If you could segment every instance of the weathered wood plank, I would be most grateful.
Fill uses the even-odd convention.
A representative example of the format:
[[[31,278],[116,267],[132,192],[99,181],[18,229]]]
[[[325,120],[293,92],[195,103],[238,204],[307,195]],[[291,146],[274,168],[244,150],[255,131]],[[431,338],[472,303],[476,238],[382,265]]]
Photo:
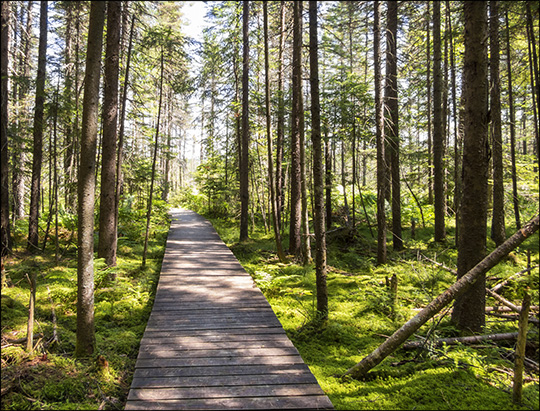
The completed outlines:
[[[207,399],[185,400],[136,401],[129,401],[125,409],[128,410],[154,410],[158,411],[165,410],[244,410],[248,409],[257,410],[287,409],[292,410],[303,410],[334,409],[328,398],[324,395],[317,396],[289,397],[270,397],[248,398],[229,398]]]
[[[141,349],[154,346],[155,345],[162,345],[166,349],[169,347],[174,347],[174,350],[179,351],[185,350],[186,351],[218,349],[246,348],[246,340],[240,341],[224,341],[211,342],[196,340],[188,340],[182,337],[177,340],[179,342],[169,341],[162,341],[158,338],[148,338],[141,341]],[[249,342],[249,348],[278,348],[295,347],[289,340],[274,340],[262,341],[255,339]]]
[[[161,367],[186,367],[190,366],[197,367],[218,366],[237,365],[246,365],[287,364],[303,364],[303,359],[299,356],[270,356],[248,357],[237,357],[193,358],[153,358],[149,359],[145,358],[138,358],[135,367],[138,368]]]
[[[152,345],[141,347],[138,358],[174,358],[180,356],[189,355],[190,358],[233,357],[231,356],[244,357],[273,356],[280,356],[299,355],[295,347],[283,347],[273,348],[269,347],[253,348],[239,348],[217,349],[204,349],[192,350],[188,353],[185,352],[186,350],[171,348],[171,346]]]
[[[255,375],[251,374],[243,375],[237,375],[186,377],[134,377],[131,386],[133,388],[146,388],[199,387],[232,386],[238,386],[259,385],[264,384],[268,385],[275,384],[291,384],[295,385],[304,384],[316,384],[317,382],[314,376],[309,371],[304,373],[276,374],[263,374]]]
[[[248,397],[268,397],[321,395],[323,393],[320,387],[314,384],[290,385],[285,384],[279,385],[238,386],[185,387],[163,388],[144,389],[136,388],[131,389],[128,396],[128,400],[165,400],[186,399],[209,398],[225,398]]]
[[[297,363],[295,364],[269,364],[257,365],[253,364],[243,365],[225,365],[198,367],[189,366],[185,367],[155,368],[135,368],[134,378],[178,377],[223,376],[250,375],[281,375],[298,374],[310,372],[305,363]]]

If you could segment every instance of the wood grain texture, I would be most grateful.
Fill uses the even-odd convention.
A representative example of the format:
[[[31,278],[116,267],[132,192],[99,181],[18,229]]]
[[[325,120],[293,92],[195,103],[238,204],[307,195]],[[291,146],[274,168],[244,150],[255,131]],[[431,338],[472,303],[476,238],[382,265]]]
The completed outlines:
[[[221,240],[209,222],[192,211],[174,209],[172,222],[153,308],[141,344],[134,375],[125,410],[140,410],[307,409],[333,409],[332,404],[287,336],[264,296],[227,247]]]

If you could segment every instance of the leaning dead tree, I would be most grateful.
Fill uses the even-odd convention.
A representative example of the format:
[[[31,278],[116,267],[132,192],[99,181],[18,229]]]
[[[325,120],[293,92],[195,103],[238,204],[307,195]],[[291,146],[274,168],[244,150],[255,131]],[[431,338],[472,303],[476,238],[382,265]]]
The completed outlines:
[[[487,272],[496,265],[513,250],[538,230],[540,217],[538,214],[511,237],[498,247],[469,271],[450,287],[437,297],[420,312],[406,323],[387,339],[380,346],[358,363],[345,372],[344,376],[350,376],[356,379],[361,379],[370,370],[380,363],[400,346],[424,324],[453,300],[467,290],[479,277]]]

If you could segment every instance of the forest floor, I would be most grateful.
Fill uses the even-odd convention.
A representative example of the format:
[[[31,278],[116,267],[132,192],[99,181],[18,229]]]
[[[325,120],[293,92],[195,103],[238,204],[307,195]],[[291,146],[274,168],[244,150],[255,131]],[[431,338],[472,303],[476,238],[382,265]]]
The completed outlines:
[[[294,262],[280,263],[275,255],[272,237],[261,224],[250,231],[250,241],[238,244],[238,221],[209,216],[217,231],[264,293],[289,336],[336,409],[396,410],[473,409],[522,410],[539,409],[539,372],[526,368],[522,404],[512,404],[512,389],[514,341],[433,347],[433,338],[456,336],[457,332],[449,321],[449,309],[444,310],[418,331],[417,337],[431,335],[422,350],[399,349],[371,371],[364,381],[340,378],[344,372],[371,352],[391,334],[454,281],[454,275],[421,257],[427,257],[454,268],[457,256],[451,229],[446,243],[433,243],[431,229],[417,229],[415,240],[406,237],[406,249],[399,253],[389,252],[389,264],[376,267],[376,243],[366,228],[342,237],[336,236],[329,240],[328,258],[329,318],[323,325],[315,322],[315,271],[313,265],[303,266]],[[97,350],[92,358],[78,359],[73,356],[76,337],[76,252],[69,224],[64,224],[60,245],[61,261],[56,264],[53,244],[49,244],[44,253],[30,255],[21,246],[5,261],[8,284],[2,287],[2,363],[1,406],[2,410],[41,409],[123,409],[130,386],[140,342],[151,310],[167,236],[168,222],[165,209],[156,211],[146,268],[141,266],[142,245],[140,239],[144,229],[144,213],[126,215],[122,220],[117,267],[106,269],[102,260],[96,260],[95,310]],[[539,264],[539,241],[536,233],[487,275],[490,286],[525,268],[529,251],[532,267]],[[521,276],[499,292],[519,306],[525,289],[532,295],[532,306],[539,306],[539,277],[536,269]],[[29,293],[28,277],[33,271],[38,273],[34,354],[26,352],[25,343]],[[517,321],[487,316],[486,334],[517,331]],[[527,357],[539,363],[538,326],[529,326]],[[393,317],[387,279],[395,274],[398,278],[398,298]],[[15,228],[16,243],[24,244],[25,226]],[[486,305],[493,306],[499,304],[489,297]]]
[[[389,336],[423,307],[455,281],[455,275],[427,260],[423,256],[455,268],[457,253],[450,235],[445,243],[439,244],[432,241],[432,230],[416,229],[416,240],[406,239],[406,249],[399,253],[389,252],[389,263],[383,266],[376,266],[376,244],[367,229],[330,238],[328,246],[328,270],[329,320],[321,325],[316,320],[315,265],[302,266],[293,262],[280,263],[274,252],[273,236],[259,227],[250,233],[250,242],[237,243],[237,223],[231,220],[212,218],[214,226],[245,268],[253,277],[269,301],[287,333],[337,409],[366,410],[501,409],[537,409],[539,404],[538,371],[526,370],[522,405],[512,404],[513,354],[516,341],[488,342],[473,345],[451,345],[435,348],[432,343],[437,338],[459,336],[450,322],[451,304],[418,331],[416,337],[430,337],[422,350],[399,349],[370,372],[364,382],[341,377],[347,370],[375,349]],[[531,253],[531,266],[538,265],[538,238],[537,234],[488,273],[488,286],[492,285],[527,267],[527,252]],[[532,295],[532,305],[538,305],[538,268],[508,284],[500,293],[520,306],[523,290],[527,289]],[[517,332],[517,321],[487,316],[485,334]],[[529,326],[527,356],[538,363],[538,324]],[[398,297],[393,316],[387,280],[395,273],[398,278]],[[487,306],[499,305],[493,298],[487,298]]]

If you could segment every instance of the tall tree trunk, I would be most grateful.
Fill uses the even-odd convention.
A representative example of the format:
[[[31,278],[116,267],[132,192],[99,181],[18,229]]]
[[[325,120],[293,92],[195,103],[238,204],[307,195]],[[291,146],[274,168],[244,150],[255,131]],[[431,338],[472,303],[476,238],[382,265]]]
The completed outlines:
[[[298,128],[300,144],[300,167],[301,189],[301,199],[302,213],[301,218],[303,243],[302,241],[302,254],[303,264],[306,265],[312,262],[310,239],[307,193],[306,162],[306,151],[304,125],[304,115],[303,92],[302,82],[303,77],[302,66],[302,37],[303,29],[302,27],[303,1],[298,2],[300,19],[299,23],[300,41],[299,39],[300,51],[298,63],[300,67],[299,72],[299,80],[298,89],[299,87],[298,102],[299,128]]]
[[[500,88],[499,73],[499,2],[491,0],[490,5],[490,99],[491,132],[493,167],[493,209],[491,229],[491,237],[495,242],[498,247],[506,240],[504,212],[504,193],[502,136],[501,123]]]
[[[442,102],[443,90],[443,86],[441,62],[442,58],[441,52],[440,17],[440,0],[433,3],[434,8],[433,13],[433,52],[434,58],[433,75],[434,79],[433,90],[433,152],[434,178],[434,210],[435,218],[434,237],[437,242],[443,241],[446,236],[445,223],[446,206],[445,202],[444,181],[444,146],[445,134],[443,124],[443,106]]]
[[[160,77],[159,94],[158,109],[156,125],[156,131],[155,135],[153,156],[151,174],[150,189],[147,207],[146,224],[142,263],[143,268],[146,264],[149,236],[152,207],[153,196],[155,180],[157,158],[157,154],[159,146],[159,137],[162,105],[164,70],[164,55],[163,46],[161,47],[160,64]]]
[[[242,133],[240,155],[240,193],[241,205],[240,228],[240,242],[248,240],[249,195],[249,104],[249,8],[249,0],[243,0],[243,63],[242,86]]]
[[[24,164],[26,163],[25,138],[28,134],[28,130],[24,130],[19,127],[17,135],[12,140],[14,144],[12,151],[12,178],[13,186],[12,201],[13,207],[11,211],[13,216],[14,221],[21,219],[25,214],[24,200],[25,196],[25,184],[26,178],[24,174],[25,170]],[[28,1],[26,9],[26,29],[21,34],[21,44],[24,40],[24,54],[22,54],[20,60],[21,70],[24,81],[18,88],[18,100],[21,107],[21,113],[25,118],[29,118],[28,97],[30,88],[31,44],[32,18],[32,1]],[[23,22],[21,16],[21,27]],[[26,120],[23,124],[27,124]]]
[[[457,126],[462,124],[461,115],[462,111],[461,107],[458,113],[457,107],[456,86],[456,76],[455,61],[453,39],[452,21],[450,13],[450,9],[449,0],[447,0],[447,17],[449,21],[450,44],[450,48],[452,95],[453,118],[454,128],[454,193],[453,202],[455,213],[455,245],[458,246],[459,230],[459,217],[460,209],[461,187],[461,160],[460,156],[461,152],[462,128]]]
[[[10,250],[12,245],[9,214],[9,180],[8,157],[8,140],[7,136],[8,120],[8,69],[9,47],[9,31],[10,9],[10,3],[2,0],[1,7],[1,85],[1,118],[0,131],[1,161],[0,169],[1,173],[0,218],[1,225],[0,232],[0,244],[1,242],[0,257],[3,258]],[[4,272],[4,265],[2,260],[2,276]],[[4,282],[2,277],[2,286]]]
[[[301,75],[301,51],[302,42],[301,29],[301,11],[300,2],[293,2],[293,25],[292,90],[291,149],[290,148],[291,164],[290,210],[289,252],[300,259],[302,251],[301,233],[302,211],[302,188],[301,149],[300,145],[301,139],[301,115],[300,111],[301,105],[301,84],[302,80]]]
[[[386,80],[385,95],[387,111],[389,117],[386,122],[385,134],[389,142],[391,166],[390,164],[392,194],[391,198],[392,202],[392,227],[393,247],[395,251],[399,251],[403,249],[401,218],[400,162],[399,113],[398,103],[397,82],[397,39],[398,17],[398,6],[397,1],[387,1],[388,8],[386,38]]]
[[[535,152],[537,159],[537,166],[540,170],[540,133],[538,121],[540,113],[540,96],[539,71],[537,58],[536,43],[534,33],[534,27],[529,3],[527,3],[527,28],[528,46],[529,64],[531,83],[533,105],[533,113],[535,136]]]
[[[375,92],[376,120],[376,134],[377,156],[377,220],[378,232],[377,239],[378,243],[377,262],[378,265],[385,264],[387,259],[385,202],[387,166],[385,160],[385,147],[383,103],[381,93],[382,84],[381,63],[380,36],[380,2],[376,0],[374,3],[374,42],[373,40],[374,60]]]
[[[127,98],[127,90],[128,90],[132,48],[134,29],[135,15],[132,16],[127,54],[122,98],[120,119],[119,121],[118,144],[116,167],[115,207],[115,227],[118,228],[120,198],[123,188],[123,175],[122,171],[124,139],[125,117]]]
[[[515,146],[516,142],[515,131],[515,114],[513,96],[512,74],[511,61],[510,35],[508,17],[508,10],[505,15],[507,36],[506,41],[508,81],[508,93],[509,115],[510,137],[511,161],[512,190],[514,211],[516,226],[519,230],[521,226],[520,217],[519,202],[517,188],[517,173],[516,169]]]
[[[318,63],[318,50],[317,1],[311,0],[309,4],[310,48],[310,76],[312,131],[311,136],[313,147],[314,202],[314,225],[316,248],[316,257],[315,255],[316,271],[317,310],[320,319],[326,319],[328,316],[328,297],[327,282],[326,253],[326,239],[324,205],[324,175],[321,130],[319,86]]]
[[[426,71],[427,93],[427,127],[428,139],[427,137],[428,150],[427,154],[428,158],[428,203],[433,205],[433,181],[432,177],[433,173],[432,164],[432,96],[431,92],[432,88],[431,75],[431,42],[430,38],[431,34],[430,25],[431,18],[430,11],[430,7],[431,1],[427,1],[427,10],[426,33],[427,37],[426,46]]]
[[[285,262],[286,258],[282,247],[281,236],[279,228],[279,224],[278,211],[276,203],[276,189],[274,180],[273,161],[273,150],[271,126],[270,93],[269,68],[268,25],[268,2],[265,0],[263,4],[264,32],[265,62],[265,94],[267,143],[268,157],[268,171],[270,195],[274,235],[278,257],[281,262]]]
[[[487,25],[487,1],[466,1],[464,5],[465,33],[464,72],[464,85],[463,94],[465,101],[465,113],[463,159],[463,192],[461,206],[457,269],[459,279],[484,258],[486,251],[489,156],[487,99],[488,93],[488,78],[487,44],[485,40],[488,36]],[[451,320],[463,331],[480,332],[485,324],[485,273],[467,291],[456,299]]]
[[[104,258],[107,266],[116,266],[117,232],[115,213],[117,148],[118,87],[121,16],[121,1],[107,1],[107,38],[104,81],[102,159],[100,209],[98,253],[98,258]]]
[[[102,45],[106,3],[99,1],[92,1],[89,21],[84,90],[79,172],[78,183],[78,271],[77,324],[77,330],[75,354],[79,357],[91,356],[95,349],[94,304],[94,267],[93,263],[94,245],[95,170],[96,166],[96,149],[98,129],[99,92]]]
[[[536,149],[537,163],[540,170],[540,134],[538,124],[538,119],[540,116],[540,70],[538,58],[536,42],[534,32],[534,27],[530,4],[532,2],[527,2],[526,6],[527,20],[529,46],[532,52],[532,61],[530,62],[531,68],[531,86],[534,88],[533,97],[536,96],[536,116],[535,120],[536,142]],[[534,100],[533,105],[534,107]]]
[[[33,134],[33,158],[32,163],[31,194],[28,235],[28,249],[32,252],[37,250],[39,238],[39,213],[41,181],[42,152],[43,138],[43,128],[46,70],[47,27],[48,1],[42,1],[40,15],[40,33],[38,59],[38,67],[36,81],[36,93]]]
[[[276,207],[278,211],[278,228],[281,234],[282,223],[281,216],[284,210],[284,176],[282,163],[284,150],[285,111],[284,94],[284,59],[285,37],[285,10],[286,2],[280,2],[280,28],[279,47],[278,80],[278,89],[277,93],[278,101],[277,113],[276,158]]]

